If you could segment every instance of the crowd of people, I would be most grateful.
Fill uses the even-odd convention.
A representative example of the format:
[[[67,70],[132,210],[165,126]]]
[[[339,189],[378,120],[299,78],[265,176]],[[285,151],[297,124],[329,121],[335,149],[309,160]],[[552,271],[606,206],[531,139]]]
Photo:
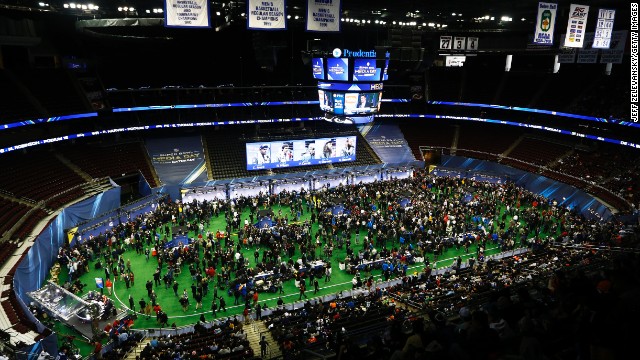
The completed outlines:
[[[514,358],[532,360],[545,360],[559,355],[590,359],[613,359],[630,350],[634,337],[629,333],[640,316],[633,299],[640,289],[637,277],[638,255],[632,252],[620,253],[562,246],[549,242],[536,249],[517,256],[506,256],[498,261],[488,261],[482,266],[459,268],[452,266],[443,274],[435,275],[426,270],[404,277],[401,283],[389,287],[365,286],[366,290],[352,297],[334,299],[324,303],[306,302],[303,308],[296,310],[282,309],[274,312],[265,320],[287,359],[305,358],[305,350],[332,349],[339,359],[456,359],[460,360]]]
[[[186,312],[194,299],[197,308],[203,308],[202,298],[213,291],[212,312],[226,311],[226,300],[216,292],[223,288],[249,311],[258,307],[255,275],[270,272],[276,289],[281,289],[281,282],[294,278],[301,289],[300,300],[308,288],[317,290],[317,280],[331,281],[332,262],[354,275],[354,288],[371,287],[377,282],[371,271],[381,269],[381,279],[401,278],[412,285],[402,296],[407,302],[421,307],[443,296],[478,293],[510,286],[519,278],[526,279],[532,275],[524,270],[516,258],[494,260],[484,254],[488,247],[499,247],[503,252],[523,247],[535,250],[556,244],[620,246],[624,239],[619,234],[622,224],[589,220],[574,211],[558,206],[557,202],[529,192],[510,183],[492,183],[456,178],[436,177],[417,169],[409,178],[338,187],[316,192],[302,190],[224,200],[183,203],[169,200],[154,204],[152,211],[118,224],[98,236],[80,234],[73,246],[60,248],[59,261],[78,272],[87,271],[90,260],[104,269],[107,281],[122,281],[134,287],[134,277],[129,260],[125,260],[125,252],[131,249],[148,260],[153,253],[158,263],[152,280],[146,282],[148,301],[140,299],[140,312],[148,316],[155,310],[159,326],[169,326],[167,316],[157,302],[156,287],[172,289]],[[464,252],[465,261],[458,257],[450,271],[442,274],[432,274],[440,257],[451,247]],[[290,211],[271,213],[271,226],[255,227],[261,209],[270,209],[274,204],[287,205]],[[186,227],[185,234],[194,234],[187,242],[168,247],[175,226]],[[174,276],[184,270],[189,272],[193,281],[190,294],[176,283]],[[226,219],[226,229],[209,230],[211,219],[222,216]],[[409,266],[420,264],[420,282],[416,282]],[[308,271],[315,260],[323,263],[319,272]],[[333,249],[344,249],[345,258],[335,258]],[[255,248],[253,259],[243,255]],[[242,223],[242,214],[247,208],[249,214]]]
[[[208,359],[230,357],[239,358],[250,358],[253,354],[242,323],[237,317],[229,318],[224,320],[216,319],[211,322],[206,322],[203,317],[194,325],[194,331],[182,334],[153,336],[151,340],[142,350],[140,354],[140,359]]]

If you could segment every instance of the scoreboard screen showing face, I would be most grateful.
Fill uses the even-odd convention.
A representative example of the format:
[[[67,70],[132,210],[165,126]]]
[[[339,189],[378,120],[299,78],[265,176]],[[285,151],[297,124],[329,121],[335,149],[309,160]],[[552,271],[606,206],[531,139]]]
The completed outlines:
[[[356,161],[356,136],[344,136],[342,137],[337,137],[313,139],[306,139],[252,143],[247,143],[246,148],[247,170],[258,170],[322,164]]]
[[[320,107],[324,111],[336,115],[367,115],[379,112],[382,96],[382,92],[350,92],[336,91],[318,90]]]

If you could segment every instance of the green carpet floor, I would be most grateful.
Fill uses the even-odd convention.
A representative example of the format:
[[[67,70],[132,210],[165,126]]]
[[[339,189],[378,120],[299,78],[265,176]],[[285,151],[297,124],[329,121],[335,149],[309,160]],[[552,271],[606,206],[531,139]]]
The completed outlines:
[[[142,298],[149,302],[145,285],[147,280],[153,280],[153,274],[158,262],[152,257],[147,261],[144,255],[136,254],[135,250],[127,250],[123,256],[125,261],[130,260],[135,277],[135,283],[128,290],[123,281],[114,282],[114,290],[111,297],[119,307],[129,308],[129,296],[133,296],[135,308],[130,310],[139,312],[138,302]],[[209,292],[203,299],[203,308],[196,310],[193,299],[188,311],[184,312],[172,288],[165,289],[164,284],[153,288],[159,297],[157,301],[168,315],[170,324],[175,323],[178,327],[196,322],[204,312],[206,320],[213,318],[210,308],[213,297],[213,283],[211,283]],[[345,249],[335,249],[331,261],[333,270],[331,282],[327,283],[320,279],[320,292],[314,295],[312,287],[308,286],[307,296],[311,298],[353,288],[351,282],[353,275],[339,269],[338,262],[345,258],[346,253]],[[292,279],[285,282],[283,287],[286,294],[280,295],[274,293],[259,293],[259,300],[261,304],[265,303],[270,307],[274,307],[279,296],[288,304],[297,301],[299,297],[299,292]],[[470,248],[469,254],[465,254],[463,249],[450,248],[437,260],[437,267],[450,266],[459,254],[465,260],[470,256],[475,256],[476,250],[475,245]],[[217,312],[219,318],[242,313],[244,304],[234,305],[234,296],[228,296],[226,290],[218,290],[218,295],[224,296],[227,304],[227,312]],[[105,277],[102,269],[95,270],[92,262],[89,267],[90,271],[79,278],[86,285],[84,293],[96,289],[94,277]],[[179,295],[185,288],[191,298],[191,287],[192,281],[186,264],[183,264],[183,272],[175,277],[179,284]],[[138,317],[132,328],[159,328],[154,313],[149,319],[138,313]],[[210,231],[214,232],[219,229],[225,229],[226,225],[224,215],[212,218],[208,227]],[[243,249],[244,257],[250,261],[250,267],[255,266],[253,254],[255,248]],[[73,330],[58,324],[54,330],[62,334],[73,334]],[[289,214],[289,207],[276,205],[271,207],[275,213],[282,209],[283,214]],[[409,268],[409,274],[423,269],[424,263],[417,263]],[[485,255],[492,255],[499,252],[499,248],[489,244]],[[83,354],[89,350],[88,345],[78,341],[76,344]],[[249,216],[249,209],[242,212],[241,223]],[[313,239],[318,229],[318,225],[313,223],[312,230]],[[371,273],[378,279],[381,275],[381,270],[375,270]],[[303,213],[301,221],[310,219],[310,213]],[[299,249],[295,250],[294,261],[300,256]],[[63,282],[67,278],[66,274],[61,274],[59,281]],[[237,234],[232,234],[232,238],[237,244]],[[500,213],[504,211],[504,206],[498,206]],[[353,245],[355,252],[360,247]],[[315,254],[320,255],[321,250],[317,250]],[[430,255],[432,264],[434,255]],[[192,232],[189,237],[196,237]],[[282,260],[288,260],[287,256]],[[105,288],[104,293],[108,294]]]

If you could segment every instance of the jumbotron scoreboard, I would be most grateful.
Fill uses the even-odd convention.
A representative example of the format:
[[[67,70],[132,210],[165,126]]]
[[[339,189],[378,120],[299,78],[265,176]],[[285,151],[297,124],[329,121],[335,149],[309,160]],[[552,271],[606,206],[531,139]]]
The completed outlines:
[[[335,48],[329,56],[312,58],[312,65],[313,77],[318,80],[318,92],[320,108],[325,112],[325,119],[334,122],[354,124],[366,123],[373,120],[373,115],[379,112],[381,104],[383,88],[383,82],[388,79],[389,53],[380,54],[375,50],[355,50]]]

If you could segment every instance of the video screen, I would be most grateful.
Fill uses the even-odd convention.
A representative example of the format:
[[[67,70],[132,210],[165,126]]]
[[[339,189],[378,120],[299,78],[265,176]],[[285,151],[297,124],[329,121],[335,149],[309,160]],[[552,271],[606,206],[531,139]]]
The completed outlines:
[[[353,81],[380,81],[381,69],[376,67],[376,59],[355,59],[354,64]]]
[[[319,102],[321,110],[332,113],[336,115],[347,115],[370,114],[374,114],[379,112],[381,103],[382,92],[338,92],[322,90],[318,90],[319,96]]]
[[[382,80],[384,81],[388,80],[388,73],[389,59],[388,59],[386,60],[385,61],[385,66],[383,70]]]
[[[322,58],[313,58],[312,61],[312,65],[313,77],[316,79],[323,80],[325,79],[324,66],[324,59]]]
[[[314,139],[309,139],[252,143],[246,143],[247,170],[256,170],[280,168],[354,161],[356,160],[356,136],[347,136],[343,137],[337,137]]]
[[[327,80],[342,81],[348,81],[349,60],[348,58],[327,58]]]

